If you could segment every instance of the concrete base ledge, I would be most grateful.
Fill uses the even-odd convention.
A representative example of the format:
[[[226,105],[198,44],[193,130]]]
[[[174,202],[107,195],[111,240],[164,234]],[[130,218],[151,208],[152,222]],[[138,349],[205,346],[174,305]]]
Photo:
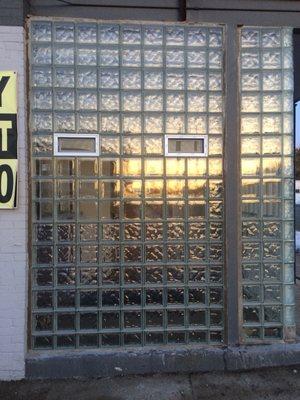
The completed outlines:
[[[141,374],[168,373],[188,373],[218,371],[229,371],[246,370],[270,367],[300,365],[300,343],[294,344],[280,344],[236,347],[226,348],[186,346],[162,348],[152,348],[115,350],[71,351],[39,352],[32,352],[27,355],[26,362],[26,379],[49,379],[72,378],[111,377],[115,376]]]

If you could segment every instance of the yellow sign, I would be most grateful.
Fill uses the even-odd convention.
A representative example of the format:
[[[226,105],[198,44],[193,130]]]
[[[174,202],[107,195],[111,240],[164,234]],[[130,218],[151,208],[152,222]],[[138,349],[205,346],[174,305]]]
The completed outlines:
[[[0,209],[10,209],[16,207],[17,191],[17,168],[18,164],[17,155],[17,76],[15,72],[11,71],[0,71]]]

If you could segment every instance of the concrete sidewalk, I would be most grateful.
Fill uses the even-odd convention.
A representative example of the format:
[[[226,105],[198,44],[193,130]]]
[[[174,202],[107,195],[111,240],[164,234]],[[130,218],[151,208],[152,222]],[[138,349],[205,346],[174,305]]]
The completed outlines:
[[[300,369],[294,368],[287,368],[265,369],[257,371],[229,373],[215,373],[168,375],[139,376],[81,380],[69,380],[0,382],[0,400],[7,400],[140,400],[218,400],[222,399],[235,400],[296,400],[300,398]]]

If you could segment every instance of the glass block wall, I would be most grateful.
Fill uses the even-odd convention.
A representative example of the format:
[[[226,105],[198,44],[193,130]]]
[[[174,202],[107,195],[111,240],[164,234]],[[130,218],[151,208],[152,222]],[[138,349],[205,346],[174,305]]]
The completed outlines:
[[[32,303],[32,347],[36,349],[70,348],[178,343],[219,343],[223,341],[223,178],[222,174],[223,96],[223,32],[221,28],[192,25],[154,25],[33,21],[30,30],[30,47],[32,207],[32,255],[31,265]],[[53,157],[53,133],[99,133],[101,146],[99,157]],[[208,157],[164,157],[165,134],[183,135],[208,134]]]
[[[292,46],[292,30],[276,28],[254,28],[246,27],[241,30],[240,44],[241,48],[240,62],[241,114],[241,158],[242,236],[242,279],[243,313],[243,337],[245,341],[287,339],[294,326],[294,298],[293,291],[294,269],[294,220],[293,141],[293,69]]]

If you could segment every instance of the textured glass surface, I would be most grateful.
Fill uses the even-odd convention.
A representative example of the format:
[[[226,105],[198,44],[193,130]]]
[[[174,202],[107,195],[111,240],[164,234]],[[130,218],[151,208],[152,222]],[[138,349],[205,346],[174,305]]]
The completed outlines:
[[[293,94],[292,65],[289,61],[292,57],[292,30],[277,28],[250,28],[246,27],[241,29],[241,79],[240,83],[241,93],[241,162],[242,242],[243,313],[243,336],[245,341],[261,340],[284,339],[284,327],[293,327],[295,323],[293,315],[294,300],[293,293],[294,232],[293,209],[293,190],[291,184],[293,177],[292,157],[293,139]]]
[[[189,25],[126,24],[52,21],[33,21],[31,28],[31,121],[33,168],[32,179],[33,234],[32,263],[32,347],[37,348],[67,348],[156,345],[172,343],[219,343],[224,341],[223,312],[224,259],[223,234],[223,65],[223,31],[220,27]],[[100,157],[53,157],[53,132],[99,134]],[[165,134],[208,134],[208,158],[164,158]],[[265,142],[265,154],[279,155],[273,143]],[[265,77],[265,86],[281,81],[275,73]],[[277,184],[266,184],[266,194],[281,190]],[[264,250],[273,259],[276,252],[286,249],[272,247]],[[256,156],[257,143],[244,144]],[[276,227],[268,226],[265,231],[276,234]],[[275,205],[268,208],[268,212],[275,212],[279,208]],[[255,228],[250,226],[244,229],[255,233]],[[271,102],[266,97],[266,107]],[[248,78],[248,90],[252,88]]]

